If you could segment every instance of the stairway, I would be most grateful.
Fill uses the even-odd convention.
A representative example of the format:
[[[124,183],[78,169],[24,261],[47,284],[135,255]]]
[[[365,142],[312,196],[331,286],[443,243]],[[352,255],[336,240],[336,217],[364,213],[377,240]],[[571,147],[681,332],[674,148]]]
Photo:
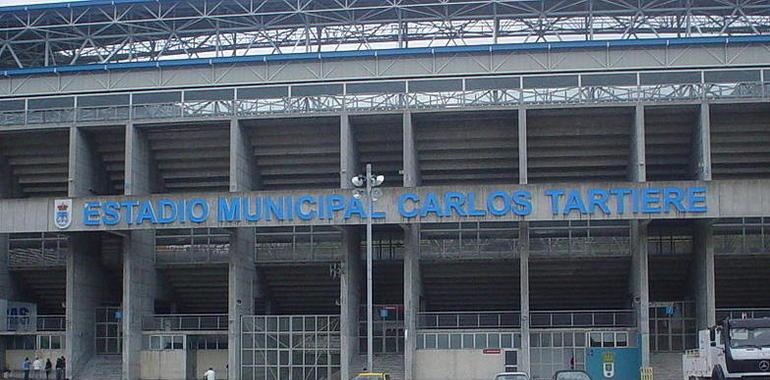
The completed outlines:
[[[79,377],[78,375],[78,380],[121,380],[122,364],[122,357],[119,355],[98,355],[91,358],[83,369]]]
[[[392,353],[388,354],[374,354],[373,363],[374,368],[371,372],[388,372],[391,376],[391,380],[404,380],[405,376],[404,359],[403,353]],[[363,370],[366,366],[366,355],[358,355],[355,359],[350,372],[354,376]]]
[[[683,378],[682,359],[682,353],[651,353],[651,365],[653,369],[654,379],[657,380],[680,380]]]

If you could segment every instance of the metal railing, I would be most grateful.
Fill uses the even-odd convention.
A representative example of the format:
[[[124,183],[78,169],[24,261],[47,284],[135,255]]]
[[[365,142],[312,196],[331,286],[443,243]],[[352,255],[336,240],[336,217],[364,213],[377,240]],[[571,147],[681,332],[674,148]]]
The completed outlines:
[[[530,326],[533,328],[551,328],[574,327],[633,327],[637,324],[633,310],[599,310],[597,311],[532,311],[530,314]]]
[[[636,323],[633,310],[599,310],[595,311],[530,311],[530,328],[583,328],[634,327]],[[487,311],[483,312],[426,312],[418,314],[418,329],[460,329],[519,328],[521,324],[521,316],[519,311]]]
[[[731,308],[727,309],[716,309],[716,320],[721,321],[728,317],[732,319],[764,318],[770,318],[770,308]]]
[[[423,329],[470,329],[493,328],[516,328],[520,327],[520,313],[512,311],[489,311],[487,312],[427,312],[418,314],[418,328]]]
[[[494,89],[427,92],[368,94],[348,94],[284,97],[264,99],[232,99],[197,101],[182,101],[153,104],[116,105],[112,106],[12,110],[0,112],[0,126],[9,126],[35,124],[52,124],[125,120],[160,120],[164,119],[228,117],[280,114],[332,113],[344,111],[380,111],[410,109],[429,109],[557,104],[593,104],[647,102],[664,102],[733,99],[768,99],[770,92],[770,83],[756,82],[741,82],[737,83],[702,83],[618,86],[588,86],[534,89]]]
[[[66,331],[66,317],[63,315],[38,315],[36,323],[37,327],[37,331]]]
[[[228,314],[169,314],[167,315],[154,315],[144,317],[142,321],[142,329],[145,331],[219,331],[228,330]]]
[[[179,263],[225,263],[229,262],[229,256],[230,248],[228,243],[221,245],[192,245],[183,247],[165,246],[156,246],[156,263],[160,264]]]

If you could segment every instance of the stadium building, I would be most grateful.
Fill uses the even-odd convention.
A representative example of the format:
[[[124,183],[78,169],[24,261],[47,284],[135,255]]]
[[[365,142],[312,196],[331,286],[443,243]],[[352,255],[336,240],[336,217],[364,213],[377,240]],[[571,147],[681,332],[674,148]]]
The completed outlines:
[[[312,0],[95,0],[80,2],[0,8],[0,309],[0,363],[18,375],[23,357],[66,358],[69,379],[193,379],[212,366],[221,380],[348,379],[366,367],[366,220],[373,222],[374,369],[388,370],[396,380],[487,379],[504,370],[527,371],[536,379],[547,379],[558,369],[577,368],[600,374],[603,364],[613,363],[616,379],[639,379],[641,368],[653,368],[655,379],[681,379],[681,352],[697,345],[697,331],[725,317],[770,315],[770,4],[764,0],[580,1],[462,0],[352,1]],[[385,179],[371,213],[352,182],[368,165]]]

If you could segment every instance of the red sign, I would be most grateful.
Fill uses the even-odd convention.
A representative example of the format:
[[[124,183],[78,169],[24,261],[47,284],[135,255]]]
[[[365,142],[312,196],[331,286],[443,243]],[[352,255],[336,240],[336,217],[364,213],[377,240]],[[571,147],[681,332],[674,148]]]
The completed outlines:
[[[486,348],[488,349],[483,349],[483,354],[491,355],[492,354],[501,354],[502,350],[498,348]]]

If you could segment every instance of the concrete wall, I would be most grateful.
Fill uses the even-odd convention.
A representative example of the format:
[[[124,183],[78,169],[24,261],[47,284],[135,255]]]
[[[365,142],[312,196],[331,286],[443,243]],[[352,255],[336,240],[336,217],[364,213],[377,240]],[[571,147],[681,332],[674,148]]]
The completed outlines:
[[[228,350],[195,350],[196,370],[194,374],[196,379],[201,377],[202,374],[209,368],[213,368],[216,373],[216,379],[228,379],[228,373],[226,366],[228,362]]]
[[[492,380],[495,374],[503,372],[504,366],[504,353],[496,354],[483,354],[482,350],[416,350],[416,379],[423,380]]]
[[[140,380],[183,380],[188,379],[187,368],[187,354],[185,350],[172,350],[146,351],[142,350],[140,354],[141,360]]]

